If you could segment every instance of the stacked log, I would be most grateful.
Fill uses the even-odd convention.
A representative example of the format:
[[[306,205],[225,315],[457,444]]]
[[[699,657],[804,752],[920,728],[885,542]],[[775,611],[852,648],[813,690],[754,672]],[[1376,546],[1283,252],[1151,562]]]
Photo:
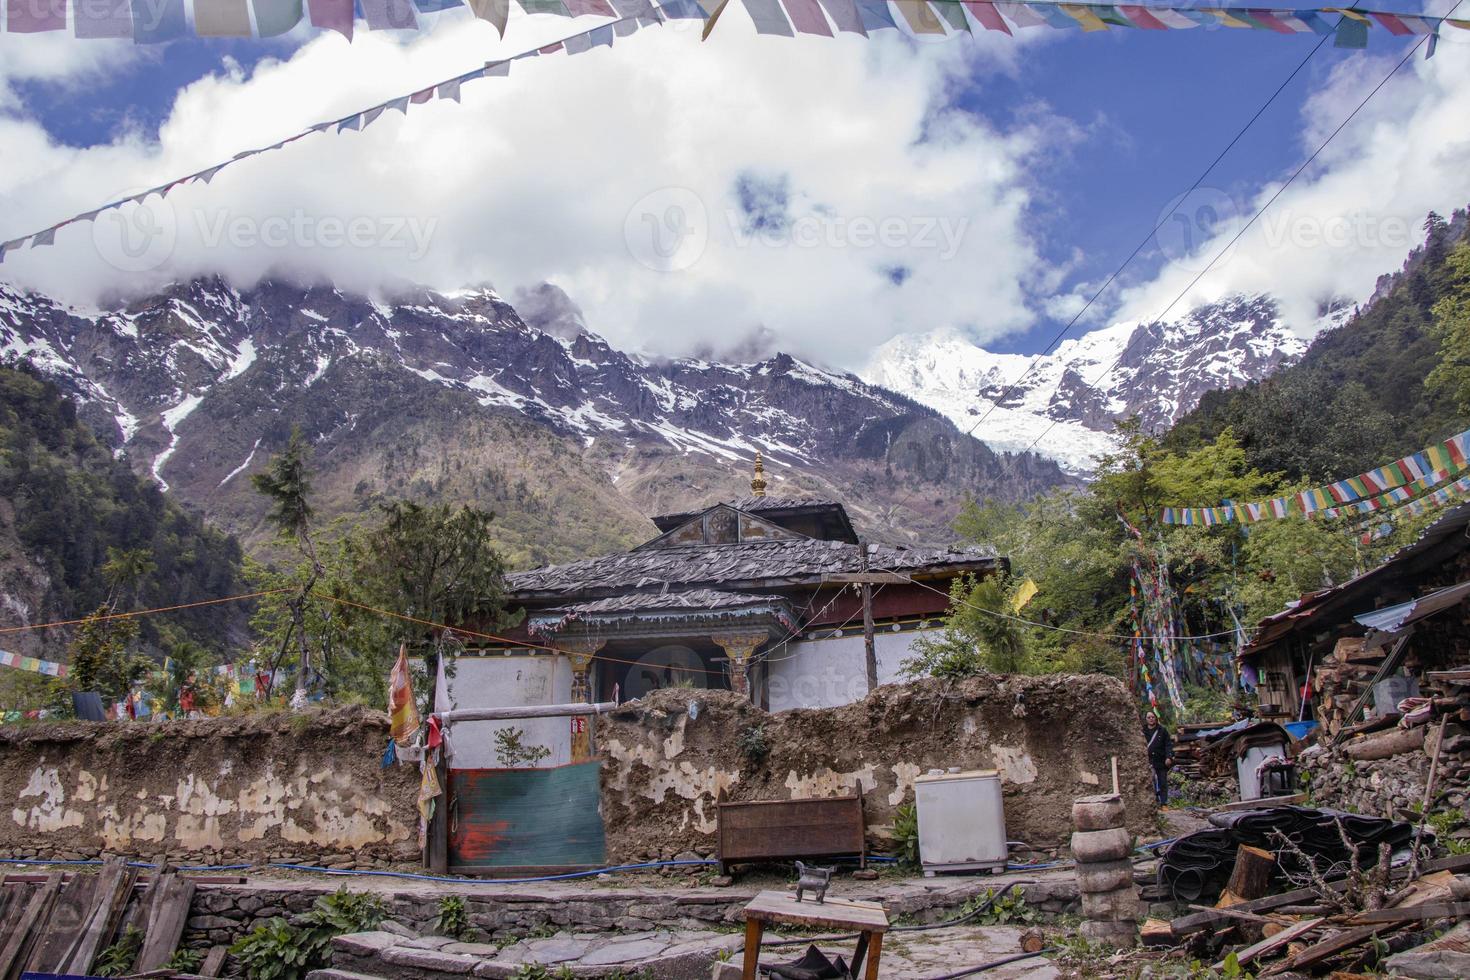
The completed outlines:
[[[1131,838],[1124,826],[1124,804],[1119,794],[1108,794],[1078,798],[1073,807],[1074,833],[1071,840],[1084,921],[1080,932],[1089,940],[1119,946],[1133,946],[1137,941],[1141,904],[1130,860]]]

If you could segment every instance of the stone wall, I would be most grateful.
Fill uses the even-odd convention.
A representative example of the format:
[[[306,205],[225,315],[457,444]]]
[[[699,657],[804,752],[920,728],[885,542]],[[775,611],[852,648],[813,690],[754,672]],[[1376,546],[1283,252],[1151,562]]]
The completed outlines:
[[[1392,819],[1403,819],[1422,802],[1436,740],[1437,722],[1428,729],[1423,746],[1378,760],[1351,760],[1342,746],[1335,750],[1316,745],[1296,757],[1297,766],[1306,776],[1304,788],[1309,791],[1314,805]],[[1457,809],[1470,820],[1470,732],[1462,724],[1452,723],[1445,728],[1445,741],[1435,785],[1436,809]]]
[[[733,927],[742,923],[742,909],[765,884],[724,888],[697,888],[681,875],[620,878],[615,887],[591,887],[560,884],[422,884],[352,877],[324,881],[317,877],[287,882],[260,878],[241,885],[209,885],[197,889],[181,944],[198,949],[231,942],[273,917],[291,918],[309,909],[318,898],[338,888],[376,893],[387,904],[390,920],[422,936],[435,932],[440,899],[449,894],[463,897],[469,924],[484,941],[502,941],[562,928],[576,932],[639,932],[656,928],[704,929]],[[964,904],[1011,880],[984,875],[942,878],[920,884],[859,883],[841,875],[833,886],[835,895],[883,902],[893,916],[931,923],[954,917]],[[1046,916],[1077,911],[1078,889],[1070,874],[1032,874],[1021,890],[1027,904]]]
[[[812,798],[861,792],[870,840],[883,846],[897,806],[913,800],[913,778],[932,768],[995,768],[1003,777],[1007,837],[1044,849],[1063,848],[1069,834],[1072,799],[1110,787],[1110,756],[1117,756],[1129,830],[1151,832],[1154,808],[1140,724],[1132,698],[1116,678],[1087,676],[979,677],[955,683],[929,680],[911,684],[882,686],[854,705],[768,714],[725,691],[665,689],[598,719],[598,754],[604,759],[602,803],[609,860],[632,861],[713,852],[717,799],[723,791],[731,801]],[[742,735],[759,729],[768,753],[762,759],[742,748]]]
[[[9,805],[0,811],[0,855],[13,858],[79,859],[114,853],[186,864],[299,863],[339,867],[370,867],[417,862],[417,770],[410,766],[379,767],[389,728],[386,714],[353,708],[164,723],[58,723],[0,728],[0,795]]]

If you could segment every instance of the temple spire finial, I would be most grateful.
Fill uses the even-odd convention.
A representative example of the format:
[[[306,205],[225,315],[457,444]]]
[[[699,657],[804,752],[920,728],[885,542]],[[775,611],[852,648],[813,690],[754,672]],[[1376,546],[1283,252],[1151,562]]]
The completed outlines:
[[[766,493],[767,482],[764,477],[763,457],[761,452],[757,450],[754,462],[754,474],[751,483],[751,493],[757,497],[764,497]]]

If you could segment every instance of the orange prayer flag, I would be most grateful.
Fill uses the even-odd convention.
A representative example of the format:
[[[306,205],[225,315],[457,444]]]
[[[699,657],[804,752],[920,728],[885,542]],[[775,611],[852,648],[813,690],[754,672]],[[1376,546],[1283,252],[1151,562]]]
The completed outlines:
[[[397,744],[406,745],[411,742],[420,725],[420,721],[411,684],[411,675],[406,653],[406,644],[400,646],[399,654],[390,674],[389,693],[390,735]]]

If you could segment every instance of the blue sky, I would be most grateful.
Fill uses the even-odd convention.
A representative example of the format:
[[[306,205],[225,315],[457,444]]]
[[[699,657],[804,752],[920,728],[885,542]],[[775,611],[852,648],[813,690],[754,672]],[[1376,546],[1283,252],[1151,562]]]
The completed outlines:
[[[996,58],[974,57],[957,81],[942,90],[950,106],[971,114],[993,134],[1011,136],[1033,124],[1055,141],[1040,154],[1016,152],[1030,200],[1016,221],[1016,233],[1034,253],[1019,256],[1013,279],[1033,265],[1053,269],[1054,282],[1038,291],[1065,294],[1101,281],[1130,251],[1172,197],[1180,193],[1318,41],[1314,35],[1291,36],[1221,29],[1185,31],[1050,32],[1027,43],[987,37],[979,44],[1014,46]],[[23,79],[12,81],[25,117],[64,147],[101,147],[125,137],[148,142],[175,112],[175,98],[193,82],[235,71],[251,78],[263,58],[290,59],[296,49],[291,42],[189,40],[168,45],[108,71],[105,84],[69,85]],[[1408,42],[1374,30],[1369,53],[1337,51],[1329,41],[1205,183],[1246,208],[1264,184],[1289,172],[1304,156],[1303,114],[1334,83],[1346,98],[1367,90],[1373,79],[1347,71],[1358,64],[1398,56]],[[1066,311],[1043,307],[1033,286],[1030,318],[1011,312],[979,330],[991,349],[1031,353],[1044,345],[1067,319]],[[1163,275],[1171,257],[1150,244],[1121,281],[1146,297],[1146,285]],[[896,291],[926,288],[923,274],[912,275],[906,259],[887,257],[872,266]],[[823,57],[822,41],[750,37],[740,40],[763,52],[786,52],[779,45],[801,43],[809,57]],[[1436,59],[1470,59],[1470,47],[1445,45]],[[1444,188],[1445,201],[1464,204],[1460,187]],[[608,292],[615,290],[589,271],[580,278]],[[781,342],[783,326],[768,314],[761,317]],[[1102,306],[1110,312],[1120,297],[1116,286]],[[1414,11],[1415,5],[1401,1],[1382,6]],[[283,153],[273,156],[275,166],[292,166]],[[959,323],[984,319],[972,310]],[[281,126],[292,126],[283,110]]]

